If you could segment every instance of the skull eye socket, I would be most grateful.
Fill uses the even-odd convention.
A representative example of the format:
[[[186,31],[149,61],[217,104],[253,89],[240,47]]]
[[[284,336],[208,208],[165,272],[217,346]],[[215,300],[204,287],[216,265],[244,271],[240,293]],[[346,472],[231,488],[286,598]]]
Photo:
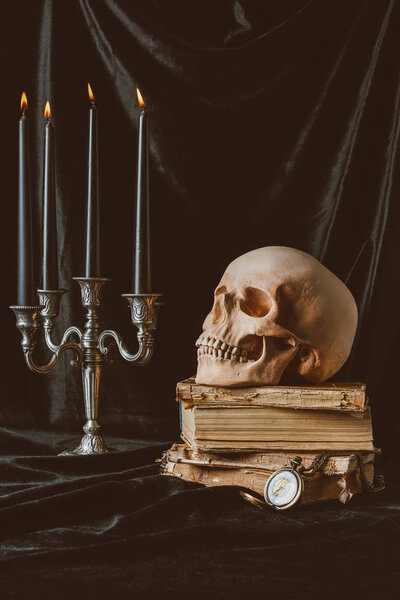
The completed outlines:
[[[243,292],[243,295],[240,301],[240,309],[246,314],[252,317],[258,317],[258,318],[266,316],[270,311],[272,307],[272,303],[270,298],[263,290],[252,287],[246,287]]]

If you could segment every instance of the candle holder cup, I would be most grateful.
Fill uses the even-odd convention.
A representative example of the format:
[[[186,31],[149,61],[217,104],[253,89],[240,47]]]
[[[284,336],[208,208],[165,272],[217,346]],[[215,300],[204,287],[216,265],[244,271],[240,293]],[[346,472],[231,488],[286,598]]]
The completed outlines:
[[[153,333],[156,328],[156,315],[160,304],[158,300],[162,294],[121,294],[128,299],[132,324],[137,327],[138,351],[134,354],[130,353],[120,334],[112,329],[100,332],[99,311],[103,304],[103,287],[111,279],[92,277],[74,277],[80,286],[82,306],[87,310],[86,320],[83,329],[73,326],[66,329],[59,344],[55,343],[52,337],[55,320],[59,314],[60,300],[67,290],[38,290],[39,306],[10,306],[16,317],[16,324],[22,336],[21,345],[24,353],[25,361],[31,371],[42,374],[50,373],[56,366],[61,355],[66,350],[72,350],[76,357],[70,362],[73,367],[81,367],[86,422],[83,428],[84,434],[78,446],[75,449],[61,453],[76,455],[103,454],[109,451],[100,433],[101,428],[98,422],[99,394],[103,367],[113,363],[110,353],[111,347],[116,346],[124,359],[138,366],[144,366],[150,361],[153,353],[154,343]],[[37,365],[33,357],[37,334],[43,328],[45,342],[52,355],[50,361],[44,365]],[[75,336],[77,341],[70,341],[70,336]]]
[[[21,344],[25,355],[32,351],[36,345],[36,336],[39,325],[38,319],[38,315],[43,307],[39,305],[35,306],[29,306],[13,305],[9,307],[14,313],[16,317],[16,325],[22,335]]]

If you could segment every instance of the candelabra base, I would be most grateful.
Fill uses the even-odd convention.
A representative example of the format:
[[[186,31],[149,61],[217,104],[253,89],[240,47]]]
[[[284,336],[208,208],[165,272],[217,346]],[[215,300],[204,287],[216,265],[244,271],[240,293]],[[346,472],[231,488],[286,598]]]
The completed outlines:
[[[75,449],[63,451],[58,455],[91,455],[106,454],[113,451],[108,449],[104,440],[100,434],[99,436],[99,430],[102,428],[95,422],[91,420],[86,423],[83,429],[84,429],[85,434],[81,439],[80,443]]]
[[[106,454],[114,451],[109,449],[108,449],[103,438],[98,435],[85,434],[82,438],[79,445],[74,449],[61,452],[58,456],[87,455],[95,455]]]

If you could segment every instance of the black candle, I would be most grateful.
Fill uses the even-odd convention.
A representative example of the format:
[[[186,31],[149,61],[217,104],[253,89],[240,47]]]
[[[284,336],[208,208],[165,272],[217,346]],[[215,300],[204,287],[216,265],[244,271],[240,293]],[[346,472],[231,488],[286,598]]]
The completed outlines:
[[[29,144],[28,124],[27,111],[28,107],[26,95],[24,91],[21,97],[21,105],[22,115],[19,121],[19,150],[18,173],[18,239],[17,262],[17,304],[23,306],[31,306],[37,303],[35,300],[33,260],[32,221],[30,189]]]
[[[90,85],[88,82],[88,90],[90,102],[89,117],[89,135],[88,158],[88,176],[87,199],[86,234],[85,265],[85,277],[100,277],[100,223],[99,200],[98,171],[98,151],[97,118],[97,110],[93,93]]]
[[[137,93],[140,108],[140,112],[138,128],[138,152],[137,175],[136,200],[136,209],[134,255],[133,288],[135,294],[151,293],[150,247],[149,212],[148,150],[148,143],[149,139],[148,128],[148,117],[146,113],[144,101],[138,88]]]
[[[58,268],[57,245],[56,210],[55,179],[54,130],[51,120],[51,112],[49,103],[47,100],[44,113],[46,119],[45,132],[44,163],[43,194],[43,256],[42,267],[43,275],[42,286],[44,290],[58,290]]]

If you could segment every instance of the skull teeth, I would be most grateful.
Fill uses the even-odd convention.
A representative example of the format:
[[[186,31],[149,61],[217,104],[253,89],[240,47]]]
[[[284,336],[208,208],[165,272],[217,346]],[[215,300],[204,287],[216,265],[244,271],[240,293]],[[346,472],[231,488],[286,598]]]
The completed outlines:
[[[223,340],[205,335],[207,336],[200,336],[196,342],[196,345],[198,349],[198,356],[207,355],[217,359],[232,360],[240,363],[244,363],[248,361],[248,354],[246,349],[235,346],[231,346]]]

